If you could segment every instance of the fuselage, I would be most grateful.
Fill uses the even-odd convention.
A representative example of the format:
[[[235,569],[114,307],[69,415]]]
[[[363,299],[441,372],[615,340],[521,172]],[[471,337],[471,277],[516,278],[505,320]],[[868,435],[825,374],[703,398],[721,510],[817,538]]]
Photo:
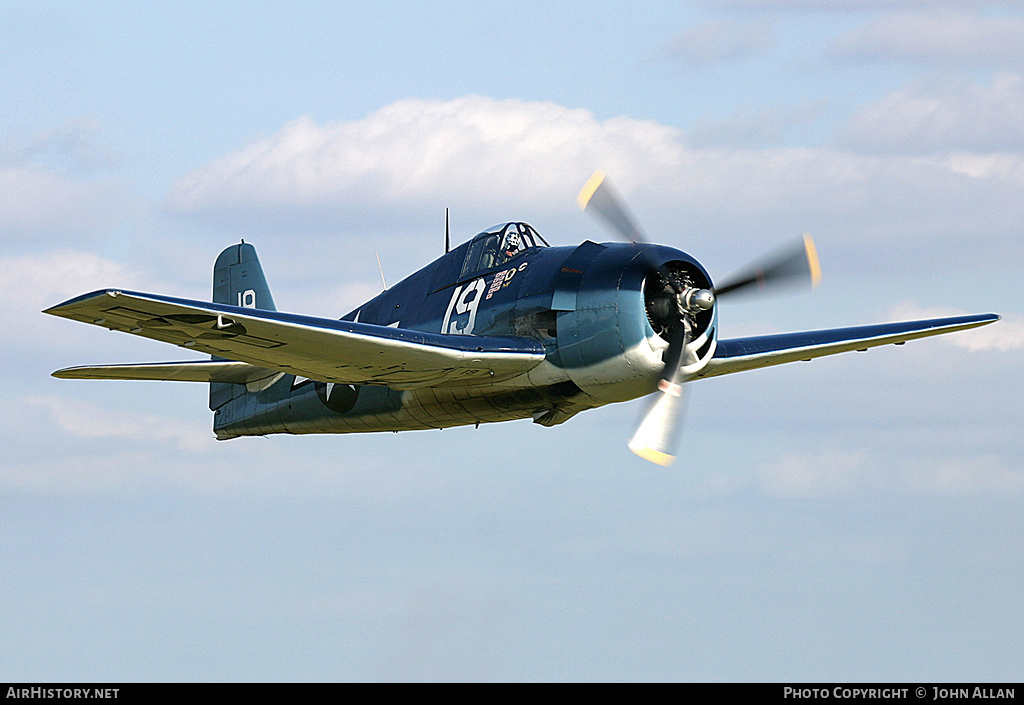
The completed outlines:
[[[485,231],[342,317],[351,321],[452,335],[526,336],[538,340],[545,349],[546,361],[521,376],[492,383],[424,387],[401,390],[380,386],[327,384],[286,374],[261,388],[224,384],[217,402],[214,428],[219,438],[276,433],[335,433],[427,429],[528,418],[545,425],[555,425],[586,409],[638,397],[653,392],[664,364],[665,339],[655,329],[645,288],[654,266],[669,263],[685,268],[697,286],[710,287],[711,281],[702,266],[684,252],[663,246],[584,242],[580,246],[548,247],[526,224],[512,223]],[[718,313],[713,309],[698,317],[687,346],[688,368],[697,369],[715,354]],[[502,251],[502,237],[512,225],[522,233],[518,249]]]

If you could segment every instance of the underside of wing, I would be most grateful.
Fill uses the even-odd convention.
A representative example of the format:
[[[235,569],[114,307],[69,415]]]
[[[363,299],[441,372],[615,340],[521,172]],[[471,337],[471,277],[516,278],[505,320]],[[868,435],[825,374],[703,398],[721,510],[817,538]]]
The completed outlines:
[[[724,340],[720,340],[713,358],[694,378],[710,377],[857,350],[889,344],[900,344],[908,340],[964,330],[988,324],[1000,320],[996,314],[978,314],[953,317],[784,334]]]
[[[149,338],[226,359],[222,361],[74,368],[59,371],[63,377],[123,379],[170,379],[162,374],[180,374],[183,381],[235,381],[249,383],[273,373],[288,373],[326,382],[385,385],[399,390],[427,386],[463,386],[499,381],[517,376],[539,364],[546,357],[542,344],[531,338],[446,335],[346,321],[327,319],[118,290],[101,290],[72,299],[44,312]]]

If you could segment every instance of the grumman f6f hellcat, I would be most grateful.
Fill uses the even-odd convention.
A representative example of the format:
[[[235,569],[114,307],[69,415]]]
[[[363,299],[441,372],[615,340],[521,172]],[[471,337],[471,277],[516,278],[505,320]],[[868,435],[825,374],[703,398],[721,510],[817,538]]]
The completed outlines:
[[[47,309],[47,313],[165,342],[211,356],[191,361],[70,367],[52,374],[70,379],[170,380],[208,383],[214,433],[219,440],[268,434],[348,433],[433,429],[527,418],[545,426],[557,426],[584,410],[654,394],[654,400],[628,445],[644,459],[665,465],[672,461],[681,427],[684,382],[982,326],[1000,319],[995,313],[733,339],[719,339],[718,304],[724,298],[795,283],[815,284],[821,276],[817,254],[809,236],[717,286],[698,261],[679,249],[647,242],[614,190],[599,171],[580,193],[581,206],[600,215],[626,241],[551,247],[531,225],[514,221],[487,229],[452,250],[447,239],[446,254],[337,320],[278,312],[254,248],[244,241],[222,251],[214,264],[212,303],[109,288],[92,292]]]

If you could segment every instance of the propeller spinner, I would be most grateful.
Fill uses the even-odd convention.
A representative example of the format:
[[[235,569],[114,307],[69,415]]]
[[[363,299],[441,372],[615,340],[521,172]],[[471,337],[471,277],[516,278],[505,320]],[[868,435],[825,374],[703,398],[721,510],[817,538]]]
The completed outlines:
[[[820,282],[821,270],[813,240],[805,234],[801,241],[754,263],[716,288],[701,288],[688,278],[686,272],[667,264],[649,262],[653,273],[644,288],[648,316],[655,331],[670,342],[664,356],[664,366],[655,398],[629,443],[629,448],[640,457],[664,466],[671,465],[681,432],[686,402],[684,385],[689,376],[682,371],[687,363],[687,346],[693,333],[697,316],[713,308],[718,298],[724,295],[760,292],[809,281],[813,287]],[[635,244],[646,244],[647,240],[626,207],[624,201],[610,184],[603,172],[597,171],[579,193],[578,201],[581,209],[598,213],[622,239]]]

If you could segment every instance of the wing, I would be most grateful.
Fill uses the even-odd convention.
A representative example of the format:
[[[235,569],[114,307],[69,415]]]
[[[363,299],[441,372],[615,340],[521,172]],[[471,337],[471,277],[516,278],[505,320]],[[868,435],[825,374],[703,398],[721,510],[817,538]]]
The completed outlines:
[[[445,335],[369,324],[305,316],[119,290],[101,290],[72,299],[44,311],[51,314],[126,332],[225,358],[229,362],[159,363],[165,367],[143,365],[70,368],[54,373],[63,377],[134,379],[181,379],[191,381],[228,381],[251,382],[267,377],[267,373],[288,373],[321,381],[348,384],[378,384],[400,389],[440,385],[470,385],[510,379],[538,365],[546,356],[542,345],[532,338]],[[165,374],[183,375],[178,377],[155,376]]]
[[[714,356],[700,373],[693,378],[710,377],[835,354],[889,344],[901,344],[908,340],[974,328],[997,321],[1000,317],[994,314],[979,314],[953,317],[835,329],[724,340],[720,340]]]

